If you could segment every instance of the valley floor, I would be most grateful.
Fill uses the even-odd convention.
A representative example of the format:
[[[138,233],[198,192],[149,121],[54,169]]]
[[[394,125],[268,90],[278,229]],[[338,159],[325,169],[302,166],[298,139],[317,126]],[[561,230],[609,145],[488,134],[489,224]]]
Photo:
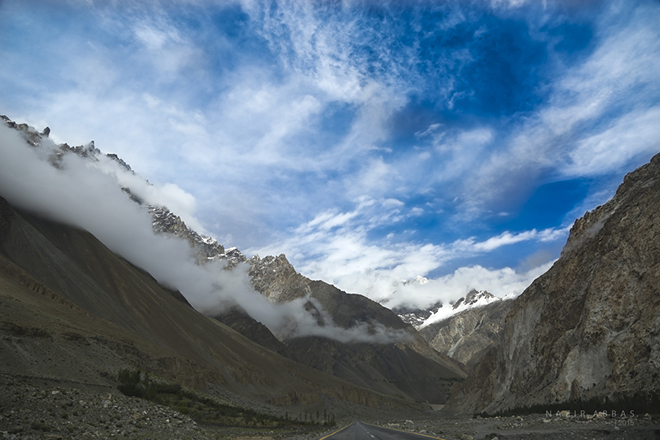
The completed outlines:
[[[0,439],[22,440],[35,439],[102,439],[115,438],[173,440],[199,439],[275,440],[284,438],[292,440],[316,440],[334,431],[317,429],[293,428],[278,431],[259,429],[223,428],[199,425],[189,417],[173,409],[138,398],[125,396],[113,387],[101,385],[97,386],[16,376],[0,375]]]
[[[407,420],[399,422],[379,423],[385,427],[415,432],[447,440],[491,440],[496,438],[500,440],[571,440],[575,439],[598,440],[602,439],[613,440],[660,440],[660,416],[644,415],[626,419],[618,418],[598,418],[588,419],[579,417],[562,417],[558,415],[532,414],[525,416],[497,417],[488,418],[442,417],[426,420]]]
[[[0,439],[90,439],[119,438],[167,440],[171,439],[302,440],[317,440],[353,421],[341,419],[337,428],[330,430],[297,429],[273,430],[222,428],[199,425],[189,417],[169,408],[140,399],[125,396],[112,387],[49,381],[17,376],[0,375]],[[390,428],[413,432],[448,440],[469,440],[554,439],[558,440],[579,439],[628,439],[643,440],[660,439],[660,416],[637,415],[633,418],[605,418],[565,417],[555,414],[487,418],[445,417],[435,410],[427,419],[393,421],[371,420],[365,422]]]

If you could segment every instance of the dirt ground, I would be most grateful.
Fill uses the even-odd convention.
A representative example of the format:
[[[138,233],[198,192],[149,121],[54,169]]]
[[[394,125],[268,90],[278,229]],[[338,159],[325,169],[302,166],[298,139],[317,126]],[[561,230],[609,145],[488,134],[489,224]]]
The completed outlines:
[[[482,418],[457,417],[451,418],[441,416],[424,420],[407,420],[395,422],[377,422],[381,426],[415,432],[448,440],[516,440],[520,439],[547,440],[571,440],[575,439],[594,440],[606,439],[611,440],[660,440],[660,416],[640,415],[622,417],[602,414],[594,416],[593,414],[573,414],[567,412],[563,414],[550,413],[521,416]]]

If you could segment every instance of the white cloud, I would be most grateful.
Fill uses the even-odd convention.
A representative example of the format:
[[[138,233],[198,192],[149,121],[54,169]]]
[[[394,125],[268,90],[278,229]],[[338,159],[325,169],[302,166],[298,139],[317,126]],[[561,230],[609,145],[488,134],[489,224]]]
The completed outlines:
[[[488,252],[496,249],[502,246],[533,240],[541,242],[551,242],[566,237],[570,228],[551,228],[540,231],[535,229],[518,233],[505,232],[497,236],[488,239],[482,242],[473,242],[472,239],[464,241],[472,250],[479,252]]]
[[[628,166],[632,160],[645,160],[658,149],[658,120],[657,101],[660,97],[660,84],[654,72],[660,71],[660,31],[656,24],[660,17],[658,8],[647,5],[640,5],[631,11],[622,11],[615,1],[599,19],[595,36],[597,47],[583,62],[566,70],[552,86],[550,95],[545,105],[526,117],[507,139],[501,140],[498,149],[486,155],[476,168],[471,179],[466,179],[463,191],[463,211],[472,217],[482,215],[485,209],[506,195],[515,194],[517,188],[551,170],[565,177],[597,176],[617,171]],[[472,154],[466,150],[462,154]]]
[[[554,262],[548,262],[525,271],[519,271],[506,267],[499,269],[488,269],[478,265],[460,268],[448,275],[431,280],[424,284],[417,283],[397,284],[391,295],[386,300],[385,305],[391,308],[398,306],[415,307],[428,307],[439,301],[446,305],[454,302],[474,289],[480,291],[485,290],[498,297],[502,298],[508,296],[514,297],[519,295],[537,278],[548,270]]]
[[[581,140],[570,154],[570,164],[562,172],[568,176],[589,176],[617,169],[624,163],[628,162],[639,154],[653,154],[660,151],[660,106],[636,111],[622,117],[615,121],[606,129]]]
[[[482,241],[471,238],[440,244],[409,241],[390,233],[382,240],[369,239],[370,232],[375,228],[396,223],[399,217],[391,215],[392,206],[402,210],[398,203],[384,201],[377,203],[373,200],[362,200],[353,211],[344,212],[332,211],[321,214],[312,220],[298,227],[289,238],[265,248],[253,249],[248,252],[261,254],[286,253],[299,272],[312,279],[320,279],[331,283],[348,292],[362,294],[376,301],[388,301],[387,305],[391,307],[401,304],[428,306],[439,299],[445,301],[456,300],[472,288],[487,290],[497,295],[518,294],[536,277],[547,269],[547,259],[537,262],[541,265],[519,272],[511,268],[489,269],[478,266],[459,269],[453,274],[434,280],[426,287],[401,287],[400,281],[426,275],[441,268],[454,261],[485,254],[501,247],[522,242],[549,243],[565,240],[569,228],[551,228],[543,230],[533,230],[516,233],[506,232]]]
[[[308,2],[242,3],[253,19],[242,28],[250,37],[255,28],[274,51],[264,57],[237,52],[205,21],[200,29],[187,30],[155,6],[135,5],[126,9],[103,8],[102,30],[111,41],[93,38],[72,45],[44,42],[43,53],[56,53],[58,62],[42,67],[58,74],[61,84],[45,87],[37,80],[24,87],[41,91],[30,99],[18,98],[17,103],[32,102],[23,113],[27,121],[50,125],[56,138],[76,145],[95,140],[100,149],[115,151],[141,174],[177,184],[141,187],[143,197],[162,201],[193,227],[210,230],[244,249],[271,242],[284,228],[297,229],[295,238],[268,245],[268,254],[286,252],[307,275],[332,279],[348,290],[382,295],[398,277],[408,278],[434,270],[459,255],[486,253],[513,243],[553,241],[564,233],[562,227],[540,231],[508,232],[480,241],[468,239],[450,243],[426,243],[412,225],[405,233],[393,227],[412,217],[436,212],[441,220],[455,212],[454,220],[473,220],[511,210],[500,203],[549,173],[554,178],[595,176],[616,170],[658,148],[658,73],[660,66],[657,8],[641,5],[632,13],[617,2],[598,20],[593,51],[583,62],[557,74],[557,81],[547,86],[550,94],[538,108],[523,115],[513,115],[502,131],[498,122],[452,129],[451,121],[431,120],[415,134],[419,149],[406,156],[390,151],[393,116],[407,106],[411,93],[432,91],[435,102],[448,108],[461,96],[467,100],[470,91],[455,91],[459,67],[475,61],[467,48],[439,50],[432,65],[415,52],[424,38],[432,38],[414,15],[405,25],[417,31],[409,45],[401,42],[395,11],[384,6],[379,30],[349,2],[327,15]],[[437,4],[443,17],[432,30],[449,30],[473,18],[458,7]],[[317,131],[334,106],[348,109],[345,126],[326,135]],[[434,199],[423,208],[404,205],[418,194]],[[379,225],[395,230],[381,241],[370,238]],[[567,224],[591,206],[586,202],[565,218]],[[471,224],[450,220],[446,227],[464,228],[469,237]],[[495,1],[498,8],[516,7],[521,1]],[[232,52],[227,60],[212,57],[218,48]],[[206,229],[193,216],[203,210]],[[220,74],[209,67],[213,61],[223,65]],[[361,207],[345,210],[355,199]],[[435,72],[430,86],[427,71]]]
[[[116,161],[106,156],[100,156],[97,162],[92,162],[89,166],[97,168],[105,174],[113,176],[121,187],[130,188],[131,193],[150,205],[167,207],[171,211],[180,217],[191,228],[200,233],[208,234],[200,222],[195,216],[197,202],[194,196],[172,183],[166,183],[162,185],[157,185],[151,184],[138,175],[132,172],[127,170]]]

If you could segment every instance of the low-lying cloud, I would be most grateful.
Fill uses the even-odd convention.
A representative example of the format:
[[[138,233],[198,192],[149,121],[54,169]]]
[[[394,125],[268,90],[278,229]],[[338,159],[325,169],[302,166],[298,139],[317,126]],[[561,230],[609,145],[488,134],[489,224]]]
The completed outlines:
[[[409,281],[419,276],[425,276],[456,261],[488,253],[503,247],[523,242],[548,243],[559,243],[567,237],[569,228],[565,227],[502,233],[481,241],[473,237],[440,244],[418,243],[411,240],[399,241],[390,235],[381,241],[369,239],[369,235],[384,224],[395,224],[414,212],[406,213],[402,206],[391,199],[380,201],[365,198],[350,212],[327,211],[295,229],[289,238],[267,248],[252,250],[258,254],[271,254],[277,252],[285,252],[304,276],[331,282],[343,290],[362,294],[390,308],[400,306],[425,308],[441,301],[445,303],[456,301],[473,289],[486,290],[498,297],[517,296],[552,265],[552,254],[543,254],[543,258],[533,258],[517,269],[507,267],[492,269],[477,265],[462,267],[453,272],[421,284]]]
[[[16,206],[45,216],[51,219],[87,230],[114,252],[147,271],[162,284],[180,291],[196,309],[209,314],[217,313],[234,306],[239,306],[281,338],[316,335],[348,342],[354,341],[384,343],[400,339],[404,335],[382,327],[359,326],[349,329],[340,328],[334,325],[330,316],[323,317],[326,325],[322,326],[305,310],[305,299],[283,304],[273,304],[252,288],[246,264],[228,272],[223,262],[218,261],[202,266],[195,264],[189,244],[182,239],[152,232],[152,219],[147,209],[131,200],[121,188],[126,185],[138,196],[151,203],[161,205],[164,200],[190,209],[194,208],[194,198],[176,186],[152,187],[107,157],[98,156],[98,161],[83,158],[76,154],[63,154],[57,168],[51,164],[59,149],[50,138],[44,138],[38,148],[28,145],[21,133],[8,127],[3,122],[0,126],[0,195]]]

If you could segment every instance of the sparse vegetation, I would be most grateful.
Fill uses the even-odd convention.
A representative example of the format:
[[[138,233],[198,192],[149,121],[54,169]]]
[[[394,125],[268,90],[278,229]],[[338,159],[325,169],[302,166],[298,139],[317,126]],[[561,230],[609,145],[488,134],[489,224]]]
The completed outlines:
[[[335,426],[335,416],[325,413],[323,423],[319,420],[313,421],[309,413],[305,413],[304,420],[294,421],[289,418],[288,414],[283,417],[259,413],[250,409],[223,404],[210,397],[138,370],[132,370],[123,369],[118,372],[119,391],[128,396],[142,398],[175,409],[181,413],[188,415],[197,422],[222,427],[242,427],[275,429],[280,428],[303,427],[330,427]]]

